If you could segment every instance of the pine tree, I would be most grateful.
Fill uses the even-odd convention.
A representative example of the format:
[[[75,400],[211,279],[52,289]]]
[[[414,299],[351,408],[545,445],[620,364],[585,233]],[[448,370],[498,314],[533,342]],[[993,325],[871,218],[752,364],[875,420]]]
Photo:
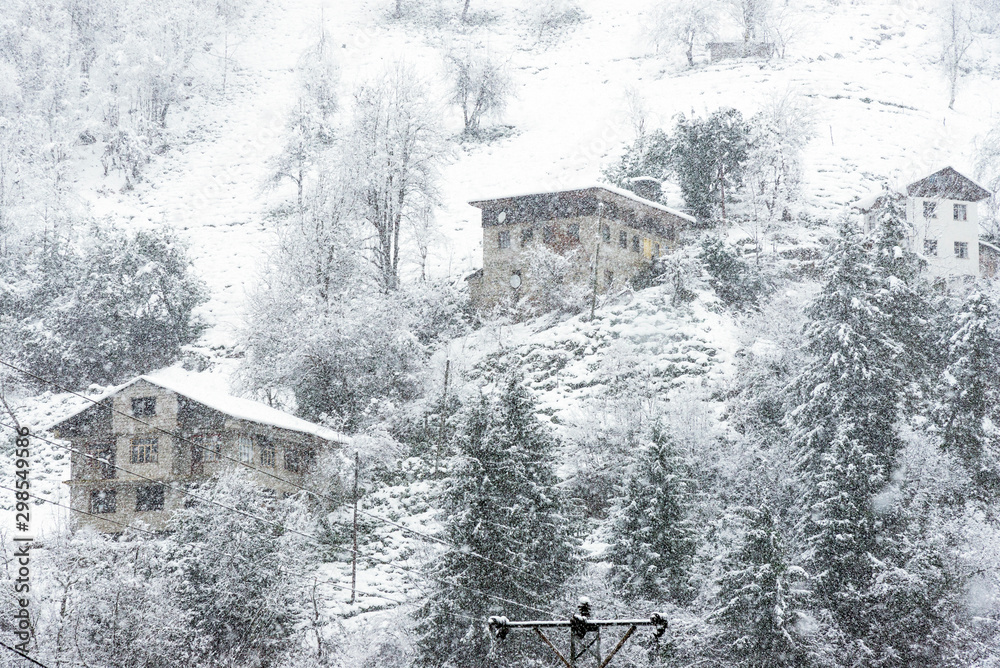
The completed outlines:
[[[902,444],[894,430],[909,371],[903,364],[905,353],[903,345],[892,337],[891,316],[884,311],[883,276],[870,259],[854,226],[847,221],[840,228],[840,236],[824,267],[829,278],[819,295],[806,310],[810,320],[805,329],[806,350],[813,358],[793,384],[800,399],[791,416],[795,428],[794,437],[806,472],[820,471],[820,456],[829,450],[841,425],[851,424],[851,435],[884,467],[891,466]]]
[[[535,400],[514,375],[507,380],[497,400],[486,397],[467,413],[455,447],[459,452],[456,470],[445,486],[445,538],[452,546],[429,571],[435,588],[419,612],[419,664],[425,666],[453,666],[472,667],[500,665],[484,622],[488,616],[537,616],[559,595],[559,587],[577,566],[576,542],[564,513],[553,470],[553,455],[558,442],[537,417]],[[503,642],[518,657],[535,643],[518,648],[518,639],[512,636]]]
[[[612,542],[607,554],[608,561],[613,565],[611,579],[630,597],[658,601],[667,600],[682,604],[690,601],[696,593],[690,579],[690,572],[697,543],[697,534],[690,519],[691,482],[687,475],[683,461],[675,454],[672,440],[656,426],[650,442],[626,484],[618,515],[612,526]]]
[[[976,291],[970,294],[952,319],[952,326],[939,346],[946,351],[944,360],[946,367],[935,393],[939,401],[932,413],[934,423],[940,434],[942,449],[956,455],[968,468],[979,485],[995,493],[1000,490],[1000,475],[995,430],[1000,424],[1000,337],[996,329],[996,305],[988,294]]]
[[[874,582],[874,573],[879,557],[886,557],[884,518],[877,514],[872,501],[887,482],[886,470],[878,462],[879,458],[851,433],[851,425],[841,428],[829,450],[822,455],[820,469],[815,478],[815,502],[811,509],[809,539],[812,550],[812,569],[815,574],[814,592],[819,602],[832,611],[842,629],[853,636],[864,635],[867,627],[862,603],[865,593]]]
[[[736,665],[757,668],[774,668],[803,665],[805,652],[803,641],[795,627],[802,617],[800,607],[804,602],[805,593],[794,585],[805,578],[805,572],[800,568],[787,564],[780,533],[769,507],[744,509],[751,521],[740,548],[727,560],[725,573],[720,581],[719,606],[712,615],[723,627],[721,639]]]

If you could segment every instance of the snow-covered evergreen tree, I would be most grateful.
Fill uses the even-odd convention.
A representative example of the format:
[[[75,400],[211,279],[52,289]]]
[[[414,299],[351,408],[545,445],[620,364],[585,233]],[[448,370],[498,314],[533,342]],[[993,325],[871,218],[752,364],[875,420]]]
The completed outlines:
[[[627,483],[611,529],[613,537],[605,558],[612,564],[611,580],[630,597],[656,601],[671,601],[682,604],[690,601],[697,592],[692,584],[690,571],[698,541],[697,533],[690,518],[690,507],[693,483],[682,459],[677,455],[671,438],[656,426]]]
[[[801,621],[805,592],[798,587],[807,575],[801,568],[789,565],[784,549],[781,534],[771,509],[766,506],[743,509],[749,517],[749,524],[741,545],[726,561],[718,595],[719,605],[712,616],[723,628],[720,638],[736,665],[757,668],[774,668],[804,665],[806,652],[805,645],[798,626]]]
[[[821,455],[820,468],[815,476],[814,502],[808,521],[808,538],[812,552],[812,570],[814,574],[814,592],[819,602],[832,611],[842,629],[853,636],[863,636],[867,629],[861,602],[874,580],[874,574],[879,558],[886,556],[886,545],[891,538],[883,517],[877,513],[873,500],[887,483],[887,471],[879,462],[880,457],[869,448],[867,443],[853,435],[853,426],[848,424],[841,428],[828,449]]]
[[[901,444],[894,430],[899,412],[899,405],[911,370],[905,366],[906,353],[901,343],[892,337],[891,314],[884,310],[884,276],[872,262],[854,225],[847,221],[841,225],[840,234],[824,266],[828,279],[817,298],[807,308],[808,322],[805,332],[805,348],[812,358],[793,385],[799,398],[798,405],[791,413],[795,441],[806,471],[817,472],[821,469],[819,457],[830,450],[842,426],[850,425],[850,437],[858,441],[867,453],[872,454],[883,469],[891,465]]]
[[[997,311],[993,300],[986,292],[976,291],[970,294],[952,319],[952,325],[940,345],[945,351],[945,369],[936,391],[938,401],[932,413],[934,424],[941,437],[942,448],[958,457],[968,468],[974,480],[994,493],[1000,491],[1000,458],[997,451],[997,429],[1000,425],[1000,336],[997,331]]]
[[[467,412],[456,443],[458,458],[444,489],[445,528],[443,537],[451,546],[428,571],[434,587],[419,613],[419,665],[478,667],[506,665],[527,660],[535,643],[523,644],[513,635],[503,642],[510,654],[502,664],[484,623],[488,615],[537,618],[559,595],[561,585],[578,566],[577,542],[557,487],[553,466],[557,440],[537,416],[535,400],[515,374],[502,381],[498,398],[485,397]]]

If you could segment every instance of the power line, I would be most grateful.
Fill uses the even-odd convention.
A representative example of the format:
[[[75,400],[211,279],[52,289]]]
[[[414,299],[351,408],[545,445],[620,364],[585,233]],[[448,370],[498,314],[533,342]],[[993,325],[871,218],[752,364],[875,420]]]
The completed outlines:
[[[46,665],[38,661],[26,654],[0,641],[0,646],[1,646],[16,654],[25,659],[43,668],[49,668]]]
[[[161,535],[154,531],[121,522],[90,512],[51,500],[29,491],[27,495],[43,503],[47,503],[80,514],[97,518],[136,532],[147,534],[155,538],[161,538]],[[412,603],[412,601],[406,601],[390,597],[368,590],[356,588],[359,593],[371,597],[385,599],[402,605]],[[210,547],[206,551],[235,560],[238,556]],[[348,586],[338,584],[332,580],[324,580],[320,583],[340,589],[351,590]],[[15,492],[25,492],[25,490],[17,490],[16,488],[0,485],[0,489]],[[298,575],[305,575],[299,571]]]
[[[111,410],[115,413],[190,445],[203,448],[227,460],[303,491],[310,495],[336,504],[337,500],[330,496],[317,492],[291,480],[280,477],[264,469],[256,467],[245,461],[225,455],[220,449],[212,450],[177,433],[149,423],[135,416],[115,409],[112,403]],[[542,584],[558,589],[559,585],[548,579],[521,568],[491,559],[477,552],[462,548],[444,539],[424,533],[378,515],[359,509],[358,513],[362,515],[408,532],[412,534],[448,547],[470,557],[476,558],[492,565],[530,577]],[[44,378],[32,372],[0,359],[1,364],[28,376],[40,382],[48,384],[62,391],[81,398],[96,405],[98,401],[67,388],[49,379]],[[347,527],[347,522],[335,521]]]
[[[162,480],[153,479],[125,468],[117,464],[108,464],[114,468],[153,483],[167,487],[182,494],[224,509],[303,537],[313,542],[316,546],[325,547],[321,539],[317,536],[284,526],[279,523],[195,494],[183,487],[179,487]],[[387,561],[379,560],[369,554],[368,558],[380,564],[408,573],[412,573],[450,586],[454,586],[498,601],[552,617],[557,617],[553,613],[522,603],[508,599],[471,587],[446,580],[420,571]],[[37,435],[32,435],[32,438],[98,461],[102,461],[95,456]],[[0,426],[14,430],[15,428],[1,421]],[[362,555],[349,548],[344,548],[353,554]]]

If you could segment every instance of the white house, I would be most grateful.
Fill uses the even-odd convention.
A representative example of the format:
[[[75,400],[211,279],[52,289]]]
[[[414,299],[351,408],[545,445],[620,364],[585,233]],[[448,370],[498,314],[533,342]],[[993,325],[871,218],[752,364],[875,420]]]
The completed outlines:
[[[935,277],[991,277],[995,275],[998,257],[997,248],[980,240],[978,202],[992,197],[990,192],[949,166],[924,178],[907,185],[905,194],[898,193],[900,198],[905,197],[906,218],[913,231],[910,247],[927,259],[929,273]],[[884,194],[858,202],[857,208],[865,214],[866,227],[870,230],[885,199]]]

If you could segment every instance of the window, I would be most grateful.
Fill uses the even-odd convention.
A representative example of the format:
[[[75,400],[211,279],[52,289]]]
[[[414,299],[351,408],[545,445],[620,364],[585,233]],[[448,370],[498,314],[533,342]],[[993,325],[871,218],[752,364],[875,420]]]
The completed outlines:
[[[609,269],[605,269],[604,273],[605,283],[606,288],[610,288],[612,286],[613,282],[614,275],[613,271]]]
[[[510,247],[510,230],[503,230],[498,232],[498,247],[501,249],[505,249]]]
[[[637,253],[641,252],[641,245],[640,238],[636,235],[632,236],[631,248],[632,252],[636,252]]]
[[[521,229],[521,243],[522,247],[525,246],[533,240],[533,236],[534,228],[530,227],[526,227]]]
[[[626,249],[628,245],[628,236],[626,230],[621,230],[619,233],[619,248]]]
[[[259,437],[260,463],[262,466],[273,467],[275,466],[276,456],[276,451],[274,442],[265,437]]]
[[[286,446],[284,453],[284,466],[287,470],[300,473],[304,473],[314,468],[316,454],[313,449],[302,448],[291,446]]]
[[[926,239],[924,241],[924,254],[927,256],[937,256],[938,252],[938,240]]]
[[[90,498],[90,512],[96,514],[116,513],[116,496],[117,494],[115,490],[92,490]]]
[[[197,434],[190,437],[192,448],[193,457],[203,462],[216,462],[220,461],[222,446],[222,438],[220,434]]]
[[[132,414],[135,416],[146,417],[156,415],[156,397],[136,397],[131,400]]]
[[[924,201],[922,204],[923,208],[923,217],[926,219],[932,219],[937,218],[937,202]]]
[[[237,438],[237,447],[238,457],[240,462],[250,464],[253,460],[253,446],[251,438],[249,436],[240,434]]]
[[[961,259],[968,259],[968,242],[954,242],[954,247],[955,257]]]
[[[164,506],[164,487],[161,485],[152,485],[146,486],[138,487],[136,491],[136,511],[151,511],[162,510]]]
[[[611,229],[609,225],[603,224],[601,227],[601,231],[602,241],[605,243],[611,243]]]
[[[543,241],[546,243],[552,243],[555,238],[555,230],[553,226],[543,226]]]
[[[580,242],[580,225],[577,223],[573,223],[568,226],[568,234],[571,240],[576,242]]]
[[[963,204],[954,204],[953,207],[954,211],[953,216],[954,220],[959,221],[967,221],[967,205]]]
[[[658,243],[654,243],[654,257],[658,257],[657,258],[661,256],[661,247],[659,243],[657,242]]]
[[[157,437],[145,436],[138,436],[131,439],[130,459],[131,463],[158,463],[158,441]]]

